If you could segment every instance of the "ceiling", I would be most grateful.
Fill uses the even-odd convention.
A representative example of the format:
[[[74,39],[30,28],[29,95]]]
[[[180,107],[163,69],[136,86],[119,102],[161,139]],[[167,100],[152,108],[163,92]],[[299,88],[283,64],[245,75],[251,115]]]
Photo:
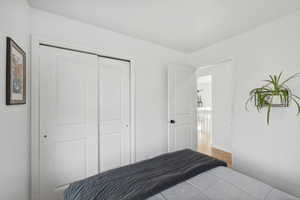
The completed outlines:
[[[71,18],[134,37],[162,45],[163,46],[184,52],[193,52],[216,42],[244,32],[278,17],[283,16],[300,9],[300,0],[29,0],[32,7],[44,10]]]

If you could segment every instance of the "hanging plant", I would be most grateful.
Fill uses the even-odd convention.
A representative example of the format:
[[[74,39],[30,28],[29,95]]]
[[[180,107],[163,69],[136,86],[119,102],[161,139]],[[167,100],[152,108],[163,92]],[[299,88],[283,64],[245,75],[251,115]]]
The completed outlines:
[[[282,72],[278,75],[269,75],[269,79],[263,81],[267,83],[266,84],[260,88],[256,88],[250,91],[248,100],[246,102],[245,107],[248,112],[248,104],[251,103],[256,107],[259,112],[265,107],[267,108],[267,124],[271,123],[270,122],[270,118],[271,108],[274,107],[289,107],[290,103],[293,102],[296,104],[297,108],[297,113],[299,116],[300,112],[300,97],[294,94],[293,93],[292,91],[287,85],[288,82],[293,79],[300,75],[300,73],[295,74],[283,81],[281,80],[282,78]]]

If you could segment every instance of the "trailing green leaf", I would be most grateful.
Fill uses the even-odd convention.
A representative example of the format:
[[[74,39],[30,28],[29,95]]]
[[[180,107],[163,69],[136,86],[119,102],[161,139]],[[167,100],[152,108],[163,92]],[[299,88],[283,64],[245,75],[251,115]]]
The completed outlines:
[[[270,103],[268,104],[267,117],[267,123],[269,126],[270,120],[270,113],[272,105],[273,98],[272,96]]]

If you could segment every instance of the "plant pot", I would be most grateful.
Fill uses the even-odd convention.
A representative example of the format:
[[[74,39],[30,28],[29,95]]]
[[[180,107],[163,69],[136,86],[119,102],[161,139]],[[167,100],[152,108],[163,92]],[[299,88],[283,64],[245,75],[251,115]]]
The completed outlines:
[[[288,107],[288,101],[290,100],[286,99],[288,100],[282,100],[282,99],[280,95],[274,95],[273,97],[271,106],[274,107]]]

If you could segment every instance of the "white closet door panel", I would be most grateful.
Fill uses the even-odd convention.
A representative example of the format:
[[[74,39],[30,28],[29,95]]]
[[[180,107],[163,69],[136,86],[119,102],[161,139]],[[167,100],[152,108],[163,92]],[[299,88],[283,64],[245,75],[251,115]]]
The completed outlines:
[[[75,180],[79,180],[85,177],[86,175],[86,165],[85,163],[86,157],[85,153],[86,143],[81,141],[82,140],[77,140],[70,142],[66,142],[56,143],[53,147],[53,152],[51,153],[53,156],[52,160],[56,160],[57,161],[53,163],[54,171],[61,171],[60,176],[55,177],[57,178],[56,182],[57,186],[62,186],[68,184],[73,181]],[[75,153],[76,157],[69,155],[74,155]]]
[[[102,122],[101,127],[101,133],[106,134],[116,133],[120,133],[124,130],[121,129],[125,128],[122,126],[124,125],[121,120],[110,120],[112,121],[108,121]]]
[[[41,199],[46,200],[53,200],[62,199],[63,189],[69,184],[77,180],[96,174],[98,171],[98,101],[97,75],[98,71],[97,60],[96,56],[70,51],[41,46],[40,59],[40,158],[40,191]]]
[[[121,76],[124,76],[122,67],[111,65],[102,65],[104,66],[99,66],[101,67],[100,74],[100,87],[101,87],[100,91],[101,113],[101,120],[110,122],[108,121],[116,120],[121,121],[122,119],[122,85],[123,77]]]
[[[129,86],[130,66],[128,62],[127,62],[104,58],[99,58],[99,65],[100,69],[99,76],[100,76],[99,83],[99,103],[100,107],[99,111],[100,115],[100,171],[105,171],[114,168],[129,164],[130,162],[130,137],[129,130],[130,132],[129,121],[130,117],[129,112],[129,103],[130,93]]]

